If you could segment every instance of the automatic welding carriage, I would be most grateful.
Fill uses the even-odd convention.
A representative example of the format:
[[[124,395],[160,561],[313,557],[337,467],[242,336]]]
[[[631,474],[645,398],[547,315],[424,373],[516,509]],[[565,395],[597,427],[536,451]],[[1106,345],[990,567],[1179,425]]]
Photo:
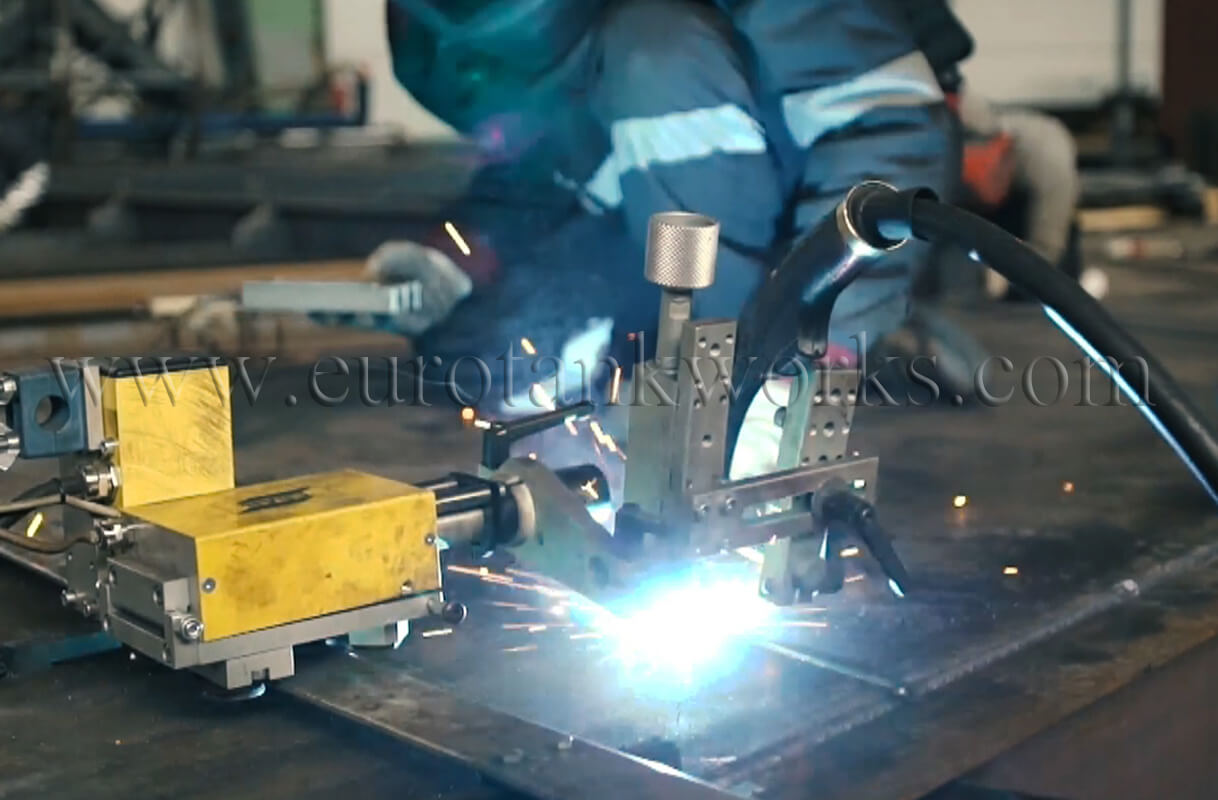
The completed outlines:
[[[595,410],[586,403],[486,428],[479,473],[450,475],[416,486],[346,469],[244,486],[235,485],[229,369],[217,359],[162,359],[106,368],[79,361],[8,373],[0,379],[5,421],[0,440],[7,467],[16,459],[58,458],[60,478],[26,492],[3,508],[0,554],[63,585],[62,602],[95,622],[115,640],[174,669],[191,669],[230,690],[294,674],[293,646],[343,635],[362,645],[397,646],[413,618],[453,613],[443,594],[439,541],[481,553],[510,547],[520,563],[589,596],[623,590],[646,569],[748,546],[766,547],[760,590],[776,602],[793,602],[801,591],[833,591],[832,568],[796,556],[826,551],[812,537],[829,535],[813,495],[829,485],[864,502],[874,498],[877,460],[849,456],[848,435],[859,376],[840,372],[794,392],[784,420],[778,472],[737,481],[725,480],[730,447],[740,432],[729,430],[731,369],[752,342],[768,347],[776,333],[755,323],[773,312],[763,302],[755,306],[742,331],[734,320],[690,320],[691,293],[712,283],[718,242],[718,223],[693,214],[661,214],[653,218],[645,274],[663,289],[654,388],[666,400],[631,408],[630,437],[635,446],[627,470],[625,497],[611,532],[592,519],[587,506],[608,499],[607,480],[594,466],[552,470],[537,460],[510,458],[512,442]],[[843,211],[817,246],[817,259],[839,278],[882,252],[862,246]],[[25,537],[8,528],[23,515],[49,505],[65,506],[63,531]],[[714,363],[718,378],[710,388],[681,364]],[[835,428],[837,437],[811,435]]]
[[[623,590],[648,571],[749,546],[765,551],[758,591],[776,604],[841,587],[835,530],[851,527],[885,573],[894,595],[908,592],[909,578],[874,514],[878,460],[854,456],[847,443],[859,384],[857,371],[820,368],[833,300],[862,269],[914,236],[976,248],[987,264],[1045,302],[1049,316],[1086,350],[1149,364],[1151,404],[1142,408],[1212,493],[1218,471],[1216,439],[1166,372],[1083,292],[1012,238],[919,192],[899,192],[881,184],[862,184],[763,281],[739,320],[691,320],[692,293],[713,283],[719,225],[707,217],[683,213],[658,214],[651,221],[645,275],[662,289],[657,352],[642,400],[629,409],[630,452],[623,501],[609,530],[594,520],[587,506],[607,499],[606,481],[595,467],[552,470],[541,461],[510,457],[514,440],[594,411],[589,403],[562,408],[523,421],[488,424],[478,474],[444,476],[415,486],[348,469],[239,487],[235,481],[228,369],[218,361],[170,360],[105,369],[80,361],[0,375],[0,469],[18,459],[58,459],[60,476],[0,506],[0,555],[63,587],[62,602],[98,624],[112,639],[173,669],[191,669],[230,690],[293,675],[295,645],[343,636],[358,644],[397,646],[412,619],[446,614],[439,540],[480,553],[508,547],[523,565],[590,597]],[[744,426],[745,412],[775,365],[785,359],[802,366],[782,413],[779,451],[772,471],[732,481],[728,467]],[[63,530],[12,531],[22,516],[48,506],[63,506]]]

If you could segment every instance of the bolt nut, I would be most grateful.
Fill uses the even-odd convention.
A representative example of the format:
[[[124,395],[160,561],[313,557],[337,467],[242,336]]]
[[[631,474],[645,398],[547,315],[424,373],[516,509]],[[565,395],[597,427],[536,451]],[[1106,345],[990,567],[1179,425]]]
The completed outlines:
[[[186,618],[181,624],[179,632],[182,639],[188,642],[196,642],[201,639],[204,631],[203,623],[197,619],[193,618]]]
[[[84,484],[87,496],[96,499],[108,499],[119,486],[120,480],[118,469],[114,465],[99,463],[82,464],[77,473]]]
[[[5,406],[11,403],[15,399],[18,389],[18,385],[16,379],[9,374],[0,375],[0,406]]]
[[[126,526],[112,520],[102,520],[95,525],[95,529],[102,542],[107,545],[113,545],[122,541],[125,536],[127,530]]]

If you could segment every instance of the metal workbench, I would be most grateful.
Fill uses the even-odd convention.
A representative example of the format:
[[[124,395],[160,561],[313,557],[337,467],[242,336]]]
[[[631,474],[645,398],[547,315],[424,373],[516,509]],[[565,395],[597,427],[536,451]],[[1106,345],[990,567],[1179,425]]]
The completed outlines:
[[[484,774],[546,797],[562,770],[537,770],[560,741],[508,736],[489,745],[477,732],[505,730],[491,725],[460,732],[469,752],[452,752],[453,731],[417,723],[437,703],[457,701],[529,720],[528,731],[548,730],[619,749],[657,738],[675,743],[684,770],[725,790],[768,798],[918,798],[958,779],[1052,797],[1204,797],[1215,776],[1212,672],[1217,648],[1206,645],[1218,628],[1218,517],[1186,471],[1131,407],[1104,407],[1109,387],[1096,375],[1091,395],[1101,407],[1079,407],[1077,354],[1031,306],[1009,306],[960,316],[993,350],[1016,364],[1016,375],[992,374],[997,388],[1008,389],[1038,356],[1055,356],[1071,367],[1071,392],[1047,408],[1017,398],[1001,408],[868,408],[857,414],[854,447],[882,456],[880,508],[918,585],[904,602],[895,600],[868,574],[822,604],[827,627],[780,627],[773,638],[791,650],[841,660],[905,688],[904,696],[759,646],[744,651],[736,668],[684,685],[643,681],[614,661],[596,639],[570,638],[579,628],[521,629],[518,622],[545,622],[546,606],[526,590],[452,574],[451,593],[470,604],[470,620],[451,635],[412,639],[395,653],[320,653],[302,660],[299,677],[254,703],[218,706],[200,699],[200,684],[189,675],[170,675],[119,652],[0,682],[0,797],[145,795],[304,796],[357,789],[359,796],[492,797],[496,789],[470,779],[471,769],[419,756],[419,744],[479,763]],[[292,408],[275,402],[303,385],[302,375],[276,374],[256,409],[237,409],[238,466],[243,482],[341,463],[409,481],[474,463],[478,444],[449,408]],[[1114,269],[1112,307],[1208,409],[1218,402],[1218,322],[1212,311],[1218,268]],[[633,790],[591,782],[570,797],[647,796]],[[1034,374],[1042,398],[1054,397],[1054,370],[1043,364]]]

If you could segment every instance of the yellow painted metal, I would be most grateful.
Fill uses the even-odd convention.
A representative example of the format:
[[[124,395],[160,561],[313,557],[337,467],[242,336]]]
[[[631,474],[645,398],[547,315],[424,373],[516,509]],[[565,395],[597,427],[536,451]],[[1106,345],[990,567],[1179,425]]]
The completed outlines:
[[[114,458],[122,476],[115,503],[123,508],[230,489],[234,486],[234,468],[230,387],[227,368],[206,366],[196,369],[150,373],[142,376],[104,377],[102,383],[103,425],[105,436],[120,443]]]
[[[441,583],[438,549],[435,541],[436,513],[434,493],[416,487],[357,471],[341,471],[272,482],[129,509],[125,512],[187,539],[193,545],[204,639],[209,641],[387,601],[408,594],[439,590]]]

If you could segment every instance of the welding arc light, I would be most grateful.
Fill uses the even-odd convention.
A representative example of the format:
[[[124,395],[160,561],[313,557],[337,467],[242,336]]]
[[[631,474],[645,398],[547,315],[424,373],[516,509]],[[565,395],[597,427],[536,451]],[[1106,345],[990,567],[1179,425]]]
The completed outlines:
[[[647,583],[612,610],[599,608],[591,623],[603,632],[623,667],[645,673],[687,678],[741,650],[747,638],[766,626],[776,612],[775,607],[759,595],[756,565],[737,561],[731,564],[701,563],[675,574]]]

